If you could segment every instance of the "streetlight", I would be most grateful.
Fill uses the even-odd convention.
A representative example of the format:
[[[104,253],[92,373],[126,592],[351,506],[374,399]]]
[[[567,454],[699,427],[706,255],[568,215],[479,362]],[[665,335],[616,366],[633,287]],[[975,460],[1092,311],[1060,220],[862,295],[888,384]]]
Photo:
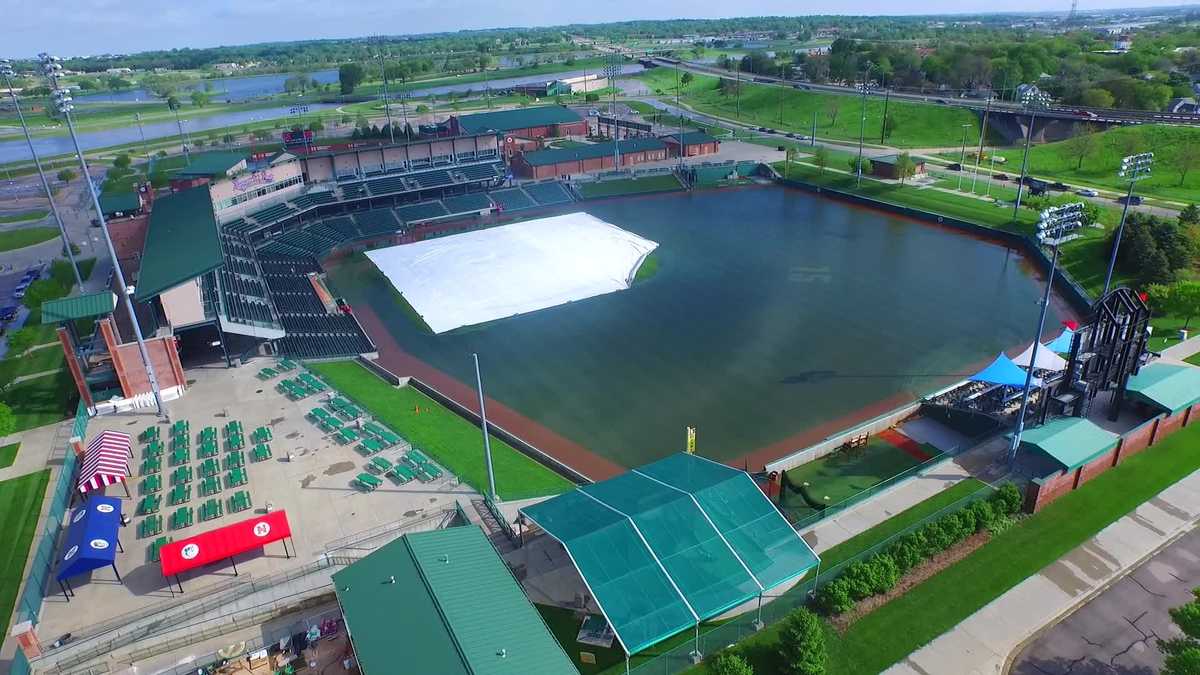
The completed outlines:
[[[1031,349],[1031,353],[1021,397],[1021,402],[1009,451],[1009,463],[1014,462],[1024,428],[1024,422],[1032,380],[1038,352],[1041,347],[1040,341],[1044,327],[1059,255],[1059,242],[1064,231],[1079,227],[1082,223],[1084,203],[1073,203],[1048,209],[1042,212],[1038,228],[1042,232],[1041,236],[1049,240],[1053,250],[1044,296],[1041,303],[1037,332]]]
[[[379,49],[378,56],[381,67],[381,73],[383,85],[382,94],[385,107],[385,111],[391,144],[395,144],[394,127],[390,113],[390,106],[388,92],[388,82],[385,59],[382,48]],[[377,40],[382,45],[382,36]]]
[[[180,104],[176,98],[172,105],[172,98],[168,98],[168,106],[173,112],[177,122],[177,127],[185,156],[185,160],[190,164],[190,157],[189,144],[186,139],[183,128],[183,122],[180,118],[179,113]]]
[[[958,173],[958,178],[956,187],[956,191],[960,191],[962,181],[963,165],[965,161],[965,146],[967,129],[972,125],[969,124],[961,124],[962,134],[959,168]]]
[[[862,95],[862,102],[860,122],[860,135],[858,151],[858,156],[856,164],[856,188],[861,185],[863,158],[865,135],[866,107],[867,96],[870,86],[868,80],[870,72],[874,65],[869,61],[867,61],[864,68],[864,74],[863,81],[860,86],[860,90]]]
[[[993,98],[990,92],[989,94],[986,103],[981,129],[975,165],[971,184],[972,193],[975,194],[976,184],[983,152],[985,136],[990,113],[990,109]],[[993,168],[994,166],[994,155],[993,157]]]
[[[1020,177],[1018,181],[1018,186],[1013,213],[1013,220],[1016,220],[1022,197],[1022,190],[1026,179],[1027,171],[1028,155],[1036,121],[1037,110],[1048,105],[1050,101],[1049,95],[1041,91],[1035,85],[1031,85],[1022,92],[1022,106],[1030,111],[1029,127],[1026,137]]]
[[[1122,237],[1123,229],[1128,211],[1133,198],[1134,186],[1137,181],[1150,175],[1154,156],[1153,153],[1140,153],[1123,158],[1117,177],[1129,179],[1129,186],[1113,245],[1102,294],[1100,298],[1105,297],[1109,291],[1118,251]]]
[[[51,189],[33,142],[17,97],[12,85],[12,79],[14,72],[8,60],[0,60],[0,73],[3,77],[16,111],[38,174],[43,186],[51,211],[58,226],[65,250],[81,294],[83,290],[83,283],[74,256],[66,229],[57,210]]]
[[[73,109],[72,98],[66,90],[61,89],[58,80],[61,64],[57,63],[58,59],[45,53],[38,54],[45,76],[53,92],[56,108],[63,114],[78,157],[83,179],[87,184],[100,227],[113,265],[114,274],[133,328],[140,355],[156,405],[158,415],[166,417],[167,411],[163,402],[155,373],[130,296],[131,288],[127,284],[115,251],[95,186],[91,180],[85,157],[76,134],[71,113]]]

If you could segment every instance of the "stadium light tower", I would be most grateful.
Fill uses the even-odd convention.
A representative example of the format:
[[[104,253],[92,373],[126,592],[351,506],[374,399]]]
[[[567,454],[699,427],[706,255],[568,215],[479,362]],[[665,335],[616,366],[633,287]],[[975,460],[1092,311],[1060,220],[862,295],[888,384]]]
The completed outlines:
[[[615,50],[610,53],[608,62],[604,70],[611,92],[610,115],[613,121],[612,128],[614,171],[620,171],[619,128],[617,121],[616,92],[616,78],[620,73],[619,60],[620,56],[619,51]]]
[[[865,132],[866,110],[867,95],[870,88],[868,80],[870,72],[875,65],[869,61],[867,61],[864,68],[864,76],[860,88],[862,99],[862,104],[860,122],[860,135],[857,160],[856,165],[856,188],[861,185]]]
[[[1031,141],[1033,135],[1036,122],[1037,111],[1047,106],[1050,101],[1049,95],[1041,91],[1031,84],[1022,94],[1021,105],[1030,112],[1029,128],[1026,135],[1021,171],[1013,212],[1013,218],[1015,222],[1021,202],[1023,187],[1027,177],[1028,159]]]
[[[38,175],[41,181],[55,221],[59,229],[62,241],[73,272],[81,293],[83,289],[83,284],[67,232],[57,209],[53,194],[32,140],[31,134],[26,123],[19,101],[12,84],[12,79],[14,72],[8,60],[0,60],[0,73],[3,77],[19,119],[23,131]]]
[[[1020,405],[1009,450],[1009,461],[1010,465],[1015,461],[1024,428],[1024,421],[1038,352],[1041,347],[1040,341],[1043,332],[1059,255],[1059,243],[1063,232],[1078,227],[1082,224],[1084,203],[1073,203],[1048,209],[1042,212],[1039,228],[1050,241],[1053,252],[1044,295],[1041,304],[1037,329],[1031,350],[1031,355],[1022,392]]]
[[[472,353],[476,377],[480,410],[481,428],[483,436],[483,442],[488,480],[489,493],[488,497],[495,502],[497,498],[490,445],[488,426],[485,409],[485,399],[482,384],[478,357],[477,353]]]
[[[982,157],[985,137],[990,114],[990,108],[994,97],[990,91],[989,92],[982,121],[975,165],[972,180],[971,190],[974,195],[975,192]]]
[[[390,141],[393,145],[395,143],[394,128],[390,111],[390,107],[388,91],[388,79],[386,69],[385,57],[382,46],[382,35],[376,39],[380,46],[377,53],[381,68],[382,86],[382,94],[389,133]]]
[[[972,125],[968,124],[961,124],[962,134],[959,168],[958,171],[958,178],[956,187],[956,191],[960,191],[961,187],[963,170],[963,165],[965,162],[965,152],[966,134],[967,130]]]
[[[1129,187],[1124,204],[1118,228],[1115,237],[1106,274],[1103,290],[1100,298],[1105,297],[1109,292],[1116,259],[1121,241],[1127,214],[1133,198],[1134,187],[1137,181],[1150,175],[1154,156],[1153,153],[1140,153],[1123,158],[1117,177],[1129,180]]]
[[[85,157],[78,140],[71,113],[73,109],[72,98],[68,92],[60,87],[59,76],[62,67],[57,58],[41,52],[38,56],[41,63],[43,71],[53,93],[56,108],[63,114],[79,161],[83,180],[87,185],[97,217],[112,263],[116,280],[133,328],[140,355],[155,402],[158,416],[167,417],[167,410],[163,402],[155,373],[130,296],[132,290],[127,284],[119,262],[99,200],[95,184],[91,179]]]

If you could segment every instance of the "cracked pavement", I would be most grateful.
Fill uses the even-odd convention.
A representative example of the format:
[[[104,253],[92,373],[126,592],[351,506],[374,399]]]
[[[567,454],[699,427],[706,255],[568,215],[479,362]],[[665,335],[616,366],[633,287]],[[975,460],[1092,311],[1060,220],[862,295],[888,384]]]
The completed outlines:
[[[1156,639],[1176,637],[1180,634],[1171,622],[1167,610],[1192,600],[1191,589],[1200,586],[1200,529],[1195,529],[1180,538],[1028,644],[1014,661],[1010,672],[1015,675],[1153,675],[1159,672],[1163,662],[1156,644]]]

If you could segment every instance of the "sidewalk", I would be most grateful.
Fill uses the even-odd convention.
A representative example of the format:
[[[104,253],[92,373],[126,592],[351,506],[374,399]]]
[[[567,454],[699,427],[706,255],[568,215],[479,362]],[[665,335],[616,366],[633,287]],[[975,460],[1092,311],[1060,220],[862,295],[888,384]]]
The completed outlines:
[[[1028,578],[886,672],[892,675],[945,675],[988,674],[1005,672],[1009,661],[1030,637],[1088,601],[1173,540],[1192,529],[1200,518],[1200,470],[1166,489],[1035,575]]]
[[[1188,338],[1187,340],[1177,343],[1166,348],[1161,352],[1162,358],[1181,361],[1195,354],[1200,353],[1200,335]]]

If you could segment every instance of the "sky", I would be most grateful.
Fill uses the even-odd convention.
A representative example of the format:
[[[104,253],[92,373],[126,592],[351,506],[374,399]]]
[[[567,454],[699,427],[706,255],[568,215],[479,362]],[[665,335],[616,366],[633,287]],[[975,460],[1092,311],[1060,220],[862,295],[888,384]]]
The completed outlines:
[[[6,57],[27,57],[45,51],[61,56],[132,52],[183,47],[201,47],[305,39],[359,37],[379,33],[391,35],[517,26],[539,26],[644,19],[813,14],[875,14],[916,13],[925,14],[986,12],[1001,9],[1008,12],[1069,10],[1071,0],[1008,0],[1000,5],[990,0],[925,0],[920,3],[898,3],[893,0],[809,0],[743,0],[735,4],[713,0],[608,0],[604,2],[557,0],[253,0],[0,0],[5,35],[0,49]],[[1185,3],[1157,0],[1079,0],[1080,10],[1159,6],[1179,6]]]

